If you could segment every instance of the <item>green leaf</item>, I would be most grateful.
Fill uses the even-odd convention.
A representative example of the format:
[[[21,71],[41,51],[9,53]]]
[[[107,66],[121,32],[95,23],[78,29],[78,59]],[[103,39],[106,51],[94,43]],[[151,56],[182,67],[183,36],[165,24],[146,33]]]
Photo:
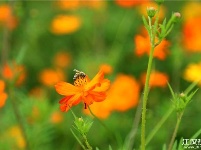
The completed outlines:
[[[177,139],[174,143],[173,148],[172,146],[172,150],[177,150]]]
[[[144,25],[148,32],[150,32],[149,26],[147,21],[145,17],[143,15],[142,18]]]
[[[109,146],[109,150],[112,150],[112,148],[110,144]]]
[[[172,88],[169,83],[170,82],[167,82],[169,89],[174,100],[176,98]]]
[[[166,145],[167,144],[164,144],[162,150],[167,150]]]
[[[189,95],[186,99],[186,104],[188,104],[192,99],[192,98],[198,90],[197,88],[196,90]]]
[[[197,131],[191,138],[192,139],[194,139],[198,137],[201,133],[201,129]]]

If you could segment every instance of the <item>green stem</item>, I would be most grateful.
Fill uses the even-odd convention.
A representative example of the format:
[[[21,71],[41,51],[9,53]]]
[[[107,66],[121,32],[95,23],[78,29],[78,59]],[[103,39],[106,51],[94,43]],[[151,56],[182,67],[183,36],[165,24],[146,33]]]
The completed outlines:
[[[137,134],[139,124],[140,122],[142,103],[141,97],[140,99],[140,103],[138,105],[135,115],[132,128],[130,132],[125,140],[124,149],[131,150],[133,149],[133,146],[135,142],[136,132]]]
[[[177,117],[177,121],[172,137],[170,143],[169,142],[168,150],[171,150],[174,143],[175,138],[180,124],[182,116],[183,116],[184,110],[183,112],[179,113]]]
[[[73,131],[74,130],[70,129],[73,135],[80,145],[84,150],[87,150],[85,147],[76,135]]]
[[[92,148],[89,143],[87,139],[86,135],[83,134],[82,136],[84,140],[87,147],[87,150],[92,150]]]
[[[14,91],[13,86],[15,85],[11,84],[10,87],[9,94],[11,103],[13,108],[14,114],[18,122],[22,135],[24,138],[26,145],[25,149],[28,150],[30,150],[30,148],[27,135],[25,132],[26,132],[23,119],[22,118],[20,114],[20,112],[18,108],[18,106],[16,102],[16,98],[14,98]]]
[[[148,67],[146,77],[145,87],[144,92],[143,99],[142,114],[142,118],[141,133],[141,150],[145,150],[145,142],[146,144],[145,137],[145,132],[146,116],[146,108],[148,96],[149,90],[149,83],[151,71],[153,56],[154,47],[152,47],[151,50],[150,57],[149,55]]]
[[[160,4],[158,7],[157,16],[153,27],[152,29],[151,20],[150,18],[149,20],[150,32],[151,30],[149,37],[150,35],[150,38],[151,48],[149,57],[147,70],[146,77],[145,85],[144,89],[144,93],[142,103],[143,101],[142,112],[142,117],[141,134],[141,150],[145,150],[146,144],[145,133],[146,117],[146,108],[147,102],[149,91],[149,84],[151,72],[152,66],[153,56],[155,45],[155,38],[158,25],[159,14],[160,8]]]
[[[173,111],[174,110],[172,106],[163,117],[158,123],[147,137],[146,140],[146,145],[150,142],[153,137],[164,123]]]

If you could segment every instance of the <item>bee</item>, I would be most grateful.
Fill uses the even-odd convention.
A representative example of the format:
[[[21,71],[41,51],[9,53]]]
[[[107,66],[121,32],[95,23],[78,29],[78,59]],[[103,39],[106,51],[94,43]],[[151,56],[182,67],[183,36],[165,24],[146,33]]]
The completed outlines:
[[[76,69],[72,70],[76,72],[73,78],[74,82],[74,85],[77,86],[82,86],[86,84],[87,82],[87,75],[83,72]]]

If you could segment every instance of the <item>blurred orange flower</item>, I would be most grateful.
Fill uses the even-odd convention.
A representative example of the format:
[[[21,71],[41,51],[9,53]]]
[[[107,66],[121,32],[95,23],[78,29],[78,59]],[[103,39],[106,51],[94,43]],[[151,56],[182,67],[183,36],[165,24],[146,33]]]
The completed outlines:
[[[138,101],[139,101],[139,97],[140,87],[136,80],[131,76],[120,74],[116,77],[116,78],[112,85],[111,86],[110,91],[109,89],[107,101],[111,103],[110,104],[111,110],[125,111],[137,105]]]
[[[10,64],[5,64],[3,67],[2,74],[3,78],[4,78],[8,80],[15,80],[15,84],[18,86],[21,85],[24,81],[26,77],[26,71],[24,67],[24,66],[16,64],[17,63],[14,63]]]
[[[58,0],[56,3],[59,8],[62,9],[77,9],[78,8],[80,4],[80,0]]]
[[[80,0],[81,5],[84,6],[91,8],[97,9],[104,8],[106,4],[106,1],[100,0]]]
[[[191,82],[195,82],[199,81],[199,85],[201,85],[201,62],[200,62],[196,64],[189,64],[185,70],[184,73],[184,79]]]
[[[59,52],[55,55],[54,59],[54,63],[56,67],[64,68],[70,65],[71,59],[70,55],[68,53],[64,52]]]
[[[4,81],[0,80],[0,108],[4,106],[7,98],[7,94],[4,92],[5,86],[5,85]]]
[[[185,5],[183,7],[181,15],[182,13],[182,19],[184,19],[186,21],[193,18],[201,17],[201,3],[199,1],[195,2],[197,1],[193,1],[185,3]]]
[[[76,31],[80,28],[81,24],[81,20],[80,17],[71,15],[59,15],[57,16],[53,19],[53,20],[51,24],[51,32],[58,35],[67,34],[68,34],[72,33]]]
[[[139,57],[140,57],[145,54],[149,55],[151,46],[150,45],[150,40],[148,35],[147,32],[144,32],[144,36],[140,35],[136,35],[134,39],[135,45],[136,46],[135,50],[135,54]],[[158,58],[160,60],[164,60],[169,52],[170,51],[166,48],[171,44],[166,40],[164,40],[155,48],[154,53],[154,57]]]
[[[149,85],[151,87],[161,87],[163,88],[167,86],[167,83],[169,79],[168,75],[164,73],[157,71],[155,71],[151,73]],[[141,75],[141,80],[144,86],[146,78],[146,73],[145,73]]]
[[[58,0],[57,2],[57,6],[61,9],[65,9],[69,10],[78,9],[78,8],[86,6],[87,7],[97,9],[104,8],[105,4],[105,1],[101,0]]]
[[[184,47],[188,50],[186,51],[197,52],[201,52],[201,41],[200,43],[201,35],[201,15],[200,17],[188,19],[184,24],[183,31],[184,36],[183,37],[183,43]]]
[[[104,75],[103,71],[100,70],[94,78],[90,81],[90,80],[86,74],[75,69],[76,73],[74,77],[74,85],[70,84],[71,83],[61,82],[57,83],[55,86],[56,91],[61,95],[62,95],[66,96],[62,99],[60,101],[61,106],[60,107],[61,111],[68,111],[70,107],[79,104],[82,100],[84,103],[86,109],[86,106],[91,104],[94,102],[100,102],[106,99],[106,92],[109,87],[110,83],[110,81],[106,79],[104,79]]]
[[[103,102],[99,105],[94,104],[90,107],[92,111],[96,116],[101,118],[104,119],[108,117],[112,111],[116,111],[114,110],[121,111],[125,111],[137,105],[138,101],[139,101],[140,87],[137,81],[131,76],[126,75],[122,74],[119,74],[116,78],[111,87],[108,91],[108,95],[105,101]],[[87,110],[83,110],[86,114],[90,114],[91,113]]]
[[[110,74],[114,71],[113,70],[112,66],[111,66],[107,64],[102,64],[100,67],[100,71],[101,69],[104,73],[105,74]]]
[[[40,73],[39,78],[41,82],[42,83],[47,86],[51,86],[50,87],[54,85],[58,82],[62,80],[65,80],[65,76],[63,72],[64,71],[62,71],[58,69],[57,70],[51,69],[46,69],[44,70]]]
[[[16,144],[16,146],[20,149],[24,149],[26,145],[26,144],[21,131],[19,127],[18,126],[14,126],[10,128],[8,132],[9,137],[13,138],[15,140]]]
[[[56,111],[52,113],[50,119],[51,123],[56,124],[61,123],[63,121],[63,117],[61,113],[57,111]]]
[[[0,24],[2,24],[6,26],[10,29],[14,29],[15,28],[17,24],[17,20],[16,17],[13,16],[12,11],[10,6],[6,4],[2,4],[4,5],[0,5],[0,13],[1,11],[0,16]]]
[[[120,6],[122,7],[126,7],[126,8],[135,6],[140,4],[143,3],[147,2],[149,0],[115,0],[115,3]]]

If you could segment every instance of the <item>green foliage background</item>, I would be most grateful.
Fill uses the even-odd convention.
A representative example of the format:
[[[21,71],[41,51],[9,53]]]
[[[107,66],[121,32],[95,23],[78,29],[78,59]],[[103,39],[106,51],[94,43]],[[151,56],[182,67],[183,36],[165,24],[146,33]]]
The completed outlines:
[[[57,8],[54,1],[16,1],[14,2],[1,2],[0,4],[7,3],[13,3],[14,14],[18,17],[19,25],[10,34],[9,44],[10,48],[9,53],[9,61],[16,60],[25,66],[28,73],[26,81],[21,87],[15,89],[13,94],[17,105],[23,118],[31,149],[34,150],[48,150],[81,149],[70,131],[73,123],[73,115],[69,112],[63,114],[64,119],[62,123],[58,124],[54,124],[50,122],[50,116],[54,111],[59,110],[59,106],[58,102],[61,97],[55,92],[54,87],[49,88],[42,85],[39,80],[39,72],[46,68],[53,68],[52,59],[59,50],[63,50],[71,54],[72,58],[71,64],[65,71],[68,77],[68,82],[73,82],[72,78],[74,74],[72,70],[76,68],[85,72],[91,77],[93,77],[99,65],[105,63],[110,64],[114,70],[108,77],[112,82],[118,73],[123,73],[134,76],[139,79],[140,74],[146,70],[148,57],[144,56],[140,58],[134,55],[134,37],[139,31],[142,26],[141,15],[137,6],[132,8],[123,8],[115,4],[115,1],[106,1],[107,5],[105,9],[95,10],[91,8],[84,7],[77,10],[62,10]],[[159,70],[168,74],[170,78],[170,83],[175,91],[181,92],[186,89],[190,83],[186,81],[182,78],[182,74],[188,63],[200,61],[201,54],[187,54],[183,49],[181,42],[183,21],[181,20],[175,27],[167,39],[171,41],[170,54],[166,60],[162,61],[155,59],[154,63],[154,67]],[[94,148],[97,147],[102,150],[107,149],[110,144],[113,149],[121,149],[125,139],[132,127],[134,116],[137,108],[134,108],[125,112],[113,112],[110,117],[102,121],[118,136],[118,141],[111,140],[109,134],[99,123],[95,121],[88,135],[89,141]],[[148,102],[147,121],[147,133],[149,133],[157,123],[164,115],[172,104],[170,100],[171,95],[168,89],[155,88],[151,89]],[[198,91],[193,101],[186,110],[177,136],[177,141],[182,137],[189,138],[201,128],[200,116],[201,96],[200,90]],[[15,145],[15,141],[11,138],[5,138],[4,136],[9,128],[17,124],[9,97],[4,107],[0,109],[0,149],[4,150],[19,149]],[[79,15],[82,19],[82,25],[80,29],[74,33],[65,35],[55,35],[50,32],[50,25],[53,18],[59,14],[74,14]],[[173,113],[168,119],[148,146],[146,150],[162,149],[162,145],[169,142],[176,122],[176,113]],[[170,16],[172,12],[181,10],[186,1],[170,1],[164,3],[167,10],[166,18]],[[34,87],[39,85],[43,87],[48,96],[37,99],[29,96],[29,91]],[[33,107],[37,107],[40,113],[33,123],[29,123],[28,119],[31,115]],[[79,105],[72,109],[79,116],[85,116],[81,111],[83,106]],[[4,32],[4,28],[0,27],[0,50],[3,45]],[[140,143],[140,129],[139,127],[136,138],[135,147],[139,147]]]

